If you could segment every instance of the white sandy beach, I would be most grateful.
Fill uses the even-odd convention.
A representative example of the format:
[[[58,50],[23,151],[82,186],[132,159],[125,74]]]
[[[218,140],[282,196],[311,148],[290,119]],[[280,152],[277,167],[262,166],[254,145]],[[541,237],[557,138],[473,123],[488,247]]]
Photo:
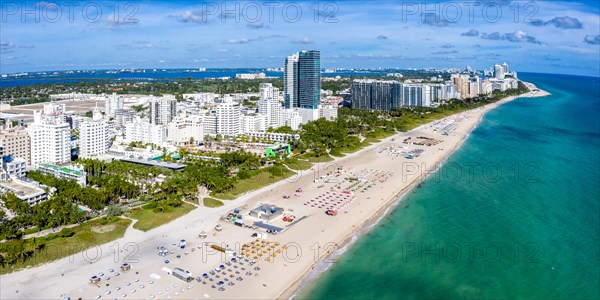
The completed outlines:
[[[377,218],[396,200],[398,195],[405,192],[447,158],[478,124],[485,113],[516,98],[509,97],[500,101],[420,126],[409,132],[397,134],[377,143],[329,163],[315,165],[312,170],[299,171],[298,175],[242,196],[233,201],[227,201],[223,207],[213,209],[199,208],[170,223],[145,233],[129,227],[123,238],[76,255],[41,266],[5,275],[0,278],[0,299],[61,299],[67,294],[70,298],[99,299],[204,299],[208,298],[247,299],[290,298],[315,263],[338,250],[338,245],[344,245],[353,234],[366,223]],[[272,204],[284,208],[286,213],[296,216],[294,223],[285,222],[279,217],[268,224],[287,229],[276,235],[271,235],[252,246],[242,250],[240,245],[256,241],[254,230],[239,227],[219,219],[228,212],[239,207],[247,207],[241,211],[246,222],[255,221],[248,216],[248,211],[260,203]],[[205,245],[206,242],[213,242],[233,249],[256,263],[252,265],[244,260],[231,261],[232,256],[223,254]],[[202,280],[187,283],[169,274],[169,269],[183,268]],[[441,141],[433,146],[411,144],[420,141],[419,136]],[[532,92],[519,97],[539,97],[549,95],[543,91],[534,91],[535,87],[529,84]],[[162,245],[175,252],[164,257],[157,255],[157,249]],[[89,283],[89,277],[103,273],[99,287]],[[118,268],[125,258],[132,266],[131,271],[123,272]],[[337,216],[330,216],[324,213],[331,205],[339,207]],[[181,239],[186,239],[188,244],[184,250],[173,244]],[[415,157],[411,159],[406,158],[406,152],[418,150]],[[216,232],[213,227],[218,223],[223,225],[222,232]],[[197,236],[202,231],[209,232],[205,240]],[[344,178],[358,177],[359,181],[350,182]],[[345,189],[351,191],[353,195],[341,194]],[[297,188],[302,188],[302,192],[294,195]],[[283,195],[290,195],[289,199],[284,199]]]

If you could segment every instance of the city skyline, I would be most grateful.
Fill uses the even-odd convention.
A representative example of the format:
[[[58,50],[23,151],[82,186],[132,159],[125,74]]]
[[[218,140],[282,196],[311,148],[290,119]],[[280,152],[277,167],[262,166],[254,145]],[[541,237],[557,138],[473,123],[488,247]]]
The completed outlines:
[[[600,68],[597,63],[600,52],[600,31],[599,10],[592,0],[574,3],[539,1],[530,2],[508,1],[453,2],[445,1],[427,2],[383,2],[365,4],[356,2],[323,2],[318,4],[305,2],[203,2],[193,5],[183,2],[161,3],[111,3],[82,2],[70,8],[66,2],[5,2],[0,7],[2,14],[0,36],[2,73],[81,69],[164,68],[210,68],[281,67],[284,58],[291,53],[307,49],[321,50],[322,67],[379,68],[463,67],[467,65],[479,70],[499,61],[509,61],[521,71],[585,75],[598,75]]]

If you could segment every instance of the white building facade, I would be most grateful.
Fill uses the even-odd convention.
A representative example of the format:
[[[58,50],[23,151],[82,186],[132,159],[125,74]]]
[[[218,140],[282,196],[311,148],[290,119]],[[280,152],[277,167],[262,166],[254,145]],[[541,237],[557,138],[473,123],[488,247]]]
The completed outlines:
[[[150,112],[149,110],[150,118],[150,123],[154,124],[163,125],[167,125],[173,118],[176,114],[176,106],[177,102],[174,96],[170,95],[166,95],[162,97],[153,97],[150,102]]]
[[[235,103],[230,97],[225,97],[222,102],[218,104],[215,110],[216,114],[216,134],[233,137],[241,133],[241,107],[239,103]]]
[[[137,118],[132,122],[125,125],[125,136],[124,140],[127,142],[140,142],[153,144],[161,147],[166,144],[167,138],[167,131],[165,127],[140,120],[141,119]]]
[[[70,126],[65,120],[64,115],[59,113],[50,107],[46,108],[46,106],[51,106],[52,104],[45,105],[44,113],[37,111],[34,112],[34,122],[26,129],[30,136],[31,150],[31,164],[34,168],[41,163],[48,163],[59,164],[71,161],[71,155]],[[50,115],[45,113],[50,111]]]
[[[167,141],[177,144],[186,144],[192,142],[200,142],[204,140],[204,119],[200,116],[187,116],[189,117],[178,116],[173,119],[169,124],[167,128]]]
[[[93,158],[106,153],[108,149],[108,130],[106,122],[102,118],[100,111],[96,108],[94,111],[92,120],[82,122],[79,127],[79,157],[84,158]]]

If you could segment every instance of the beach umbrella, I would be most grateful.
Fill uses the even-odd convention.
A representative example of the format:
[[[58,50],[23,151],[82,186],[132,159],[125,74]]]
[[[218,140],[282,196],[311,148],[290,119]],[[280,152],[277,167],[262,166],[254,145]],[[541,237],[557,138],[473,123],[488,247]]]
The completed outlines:
[[[207,278],[209,276],[207,275],[209,274],[205,273],[204,272],[203,277]]]
[[[219,280],[218,285],[220,285],[224,284],[224,281],[220,281]]]

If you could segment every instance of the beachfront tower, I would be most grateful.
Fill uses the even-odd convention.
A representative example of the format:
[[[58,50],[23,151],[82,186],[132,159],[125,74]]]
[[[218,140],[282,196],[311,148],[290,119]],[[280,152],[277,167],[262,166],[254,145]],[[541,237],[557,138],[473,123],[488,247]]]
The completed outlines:
[[[495,65],[494,66],[494,77],[499,80],[500,80],[504,79],[505,75],[504,69],[502,65],[497,64]]]
[[[311,50],[309,51],[302,51],[294,54],[286,58],[284,68],[284,104],[286,109],[297,108],[305,108],[316,109],[320,104],[320,51]]]

